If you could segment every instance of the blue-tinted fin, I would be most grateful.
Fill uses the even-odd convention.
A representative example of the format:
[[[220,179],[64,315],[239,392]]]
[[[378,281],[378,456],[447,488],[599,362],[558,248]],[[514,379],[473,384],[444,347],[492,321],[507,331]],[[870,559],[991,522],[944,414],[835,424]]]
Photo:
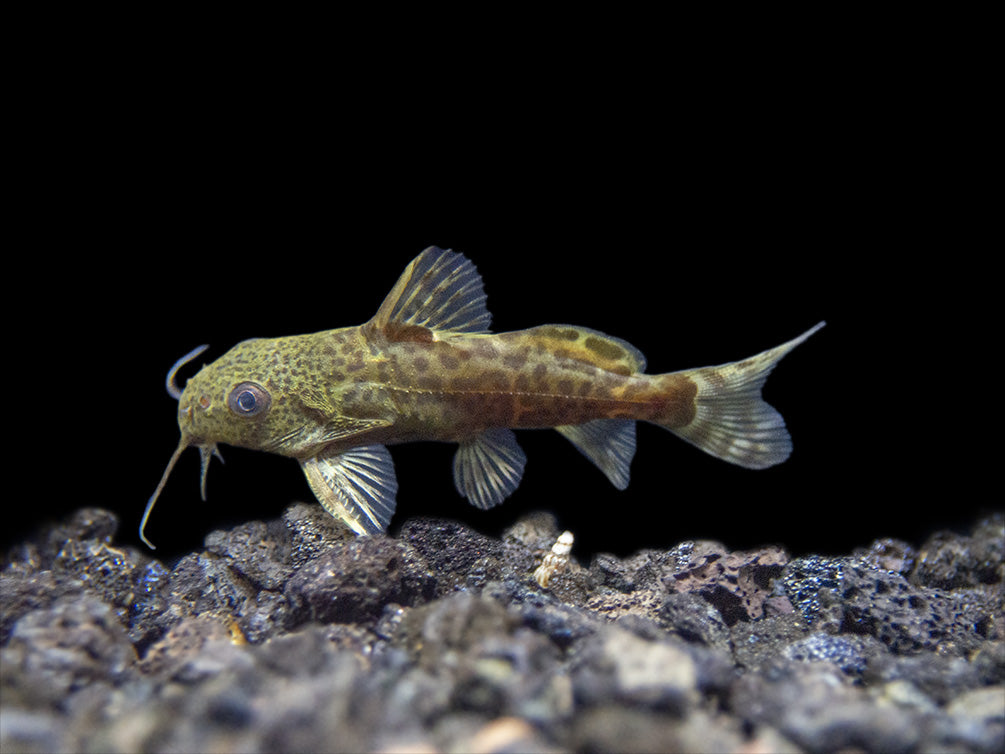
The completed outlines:
[[[526,456],[517,443],[515,435],[511,430],[503,428],[491,428],[460,444],[454,458],[454,481],[458,492],[472,504],[481,509],[488,509],[500,503],[518,487],[524,471]]]
[[[390,453],[383,445],[371,445],[352,449],[330,457],[315,457],[301,462],[302,469],[317,499],[330,514],[343,522],[357,534],[377,534],[385,531],[396,508],[397,483]]]
[[[567,425],[554,427],[604,473],[614,486],[621,491],[628,487],[630,477],[630,465],[636,449],[636,424],[635,420],[617,419],[599,419],[579,425]]]
[[[423,340],[423,330],[444,333],[488,333],[492,317],[487,309],[482,280],[473,263],[461,254],[430,246],[410,263],[383,302],[370,324],[385,332],[391,339]]]

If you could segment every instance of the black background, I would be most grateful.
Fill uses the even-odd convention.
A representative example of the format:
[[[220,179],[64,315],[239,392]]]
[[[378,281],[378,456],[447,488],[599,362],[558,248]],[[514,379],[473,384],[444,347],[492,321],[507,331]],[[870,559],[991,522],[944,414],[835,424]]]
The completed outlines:
[[[123,520],[119,540],[133,545],[144,506],[178,440],[174,404],[162,384],[171,362],[195,346],[209,342],[208,361],[245,338],[300,333],[362,323],[371,316],[408,261],[429,244],[462,251],[482,272],[496,332],[553,322],[583,325],[626,339],[648,356],[650,373],[739,360],[791,338],[824,319],[829,325],[780,363],[764,393],[787,420],[796,449],[787,464],[757,473],[718,462],[655,427],[641,426],[630,488],[621,493],[553,431],[520,433],[529,464],[517,494],[490,513],[472,509],[452,489],[450,445],[418,444],[392,447],[400,487],[392,534],[409,515],[451,516],[493,534],[532,510],[551,510],[576,536],[576,555],[665,547],[687,538],[719,539],[736,548],[779,542],[795,553],[841,552],[886,535],[918,542],[938,528],[967,526],[980,509],[1002,507],[994,426],[1002,413],[994,363],[999,326],[997,246],[983,234],[993,208],[983,188],[982,99],[928,68],[868,73],[820,63],[807,70],[763,60],[751,70],[731,66],[671,79],[606,80],[593,68],[524,92],[498,71],[475,87],[442,91],[429,80],[395,81],[390,91],[322,77],[277,76],[269,66],[189,68],[58,67],[21,116],[15,218],[24,234],[11,240],[8,300],[9,485],[5,545],[82,505],[109,507]],[[188,450],[165,489],[146,531],[166,559],[199,546],[207,532],[251,519],[272,517],[311,495],[295,461],[223,446],[226,464],[210,468],[207,503],[198,498],[198,452]]]

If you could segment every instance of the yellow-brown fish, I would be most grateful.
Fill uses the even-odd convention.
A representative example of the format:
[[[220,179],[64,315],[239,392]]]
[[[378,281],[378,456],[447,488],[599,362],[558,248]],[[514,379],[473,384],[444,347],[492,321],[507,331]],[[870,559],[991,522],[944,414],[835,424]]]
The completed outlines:
[[[512,429],[556,428],[621,489],[626,488],[635,447],[635,422],[645,421],[660,425],[713,456],[749,468],[764,468],[783,462],[791,453],[791,441],[780,414],[761,399],[761,388],[777,361],[823,326],[822,322],[794,340],[740,362],[647,376],[643,354],[626,342],[581,326],[545,325],[520,331],[492,334],[481,277],[464,255],[430,247],[410,263],[372,319],[363,325],[303,335],[244,341],[198,372],[180,392],[174,383],[176,371],[204,351],[205,345],[181,358],[168,373],[168,392],[177,399],[181,440],[144,512],[139,535],[151,546],[143,534],[149,514],[179,456],[189,445],[199,447],[202,457],[202,494],[209,462],[219,442],[297,458],[316,497],[326,510],[360,535],[385,531],[395,509],[397,484],[387,445],[416,441],[457,441],[453,472],[457,491],[480,509],[500,503],[518,487],[526,460]]]

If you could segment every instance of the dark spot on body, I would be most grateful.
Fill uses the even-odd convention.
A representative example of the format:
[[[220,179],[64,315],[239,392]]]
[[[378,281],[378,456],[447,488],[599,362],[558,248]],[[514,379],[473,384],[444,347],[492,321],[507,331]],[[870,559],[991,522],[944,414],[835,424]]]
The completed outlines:
[[[444,351],[438,351],[437,357],[442,367],[448,370],[456,370],[459,366],[459,360],[454,356]]]
[[[481,339],[473,342],[471,350],[472,355],[487,361],[496,359],[499,355],[498,350],[492,342],[486,339]]]
[[[658,420],[667,427],[678,427],[688,425],[693,419],[696,412],[695,400],[697,393],[697,385],[689,378],[679,375],[667,375],[659,379],[658,388],[663,394],[662,406]]]
[[[552,357],[556,360],[561,360],[566,361],[575,359],[575,352],[567,348],[554,348],[551,352]]]
[[[416,382],[416,387],[421,390],[430,391],[441,391],[443,387],[443,381],[439,376],[433,375],[425,375],[418,378]]]
[[[503,363],[508,369],[518,370],[522,368],[526,363],[528,355],[525,349],[521,349],[520,351],[508,354],[503,357]]]
[[[624,349],[619,345],[611,341],[600,338],[594,335],[589,335],[584,342],[585,347],[605,359],[615,361],[625,360],[626,355]]]
[[[541,328],[543,329],[545,335],[558,339],[572,341],[577,341],[582,333],[574,328],[566,328],[554,326],[548,327]]]
[[[510,381],[507,373],[501,370],[488,370],[482,377],[484,389],[499,391],[507,391],[510,386]]]
[[[384,333],[389,340],[397,342],[406,342],[429,343],[433,342],[433,334],[431,330],[425,327],[417,325],[411,325],[392,322],[386,326]]]

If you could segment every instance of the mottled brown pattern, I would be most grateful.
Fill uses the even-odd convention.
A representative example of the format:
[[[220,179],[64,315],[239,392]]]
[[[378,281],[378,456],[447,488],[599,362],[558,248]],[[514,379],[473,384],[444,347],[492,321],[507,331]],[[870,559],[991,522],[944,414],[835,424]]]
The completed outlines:
[[[668,428],[675,428],[688,425],[695,418],[696,408],[697,386],[689,377],[678,374],[658,375],[655,379],[664,402],[660,415],[659,423]]]
[[[624,352],[610,341],[591,335],[584,338],[584,346],[606,360],[616,360],[624,358]]]
[[[406,325],[394,322],[390,322],[385,328],[383,333],[388,340],[403,342],[412,341],[426,343],[432,342],[433,338],[433,332],[428,328],[416,325]]]
[[[449,371],[453,371],[459,368],[460,364],[460,361],[458,357],[451,354],[442,349],[436,351],[438,361],[443,369]]]
[[[508,429],[557,427],[621,489],[628,483],[628,468],[635,446],[634,421],[652,421],[724,460],[757,469],[785,461],[792,447],[780,415],[760,399],[760,387],[776,362],[822,326],[823,322],[796,339],[744,361],[680,373],[647,376],[643,354],[628,343],[587,328],[556,324],[491,335],[481,276],[464,256],[431,247],[410,263],[372,319],[363,325],[305,335],[244,341],[201,370],[179,391],[173,381],[178,367],[204,351],[201,347],[179,361],[168,375],[168,392],[179,400],[178,417],[182,438],[144,515],[144,522],[178,457],[188,445],[200,448],[204,472],[218,442],[252,448],[298,458],[318,499],[359,534],[385,530],[394,508],[394,467],[383,445],[421,440],[459,441],[454,477],[460,491],[480,508],[496,504],[517,487],[526,458]]]
[[[599,418],[621,418],[681,422],[693,415],[694,386],[681,378],[661,381],[654,377],[629,373],[627,362],[638,363],[636,357],[615,340],[607,348],[600,346],[602,335],[568,326],[547,326],[491,336],[455,335],[423,344],[386,341],[381,349],[393,367],[393,381],[389,385],[399,412],[393,424],[401,439],[382,434],[382,443],[418,439],[461,439],[488,427],[536,428],[581,423]],[[579,348],[568,345],[581,342],[592,346]],[[428,377],[435,364],[435,381]],[[675,392],[665,395],[667,387]]]

